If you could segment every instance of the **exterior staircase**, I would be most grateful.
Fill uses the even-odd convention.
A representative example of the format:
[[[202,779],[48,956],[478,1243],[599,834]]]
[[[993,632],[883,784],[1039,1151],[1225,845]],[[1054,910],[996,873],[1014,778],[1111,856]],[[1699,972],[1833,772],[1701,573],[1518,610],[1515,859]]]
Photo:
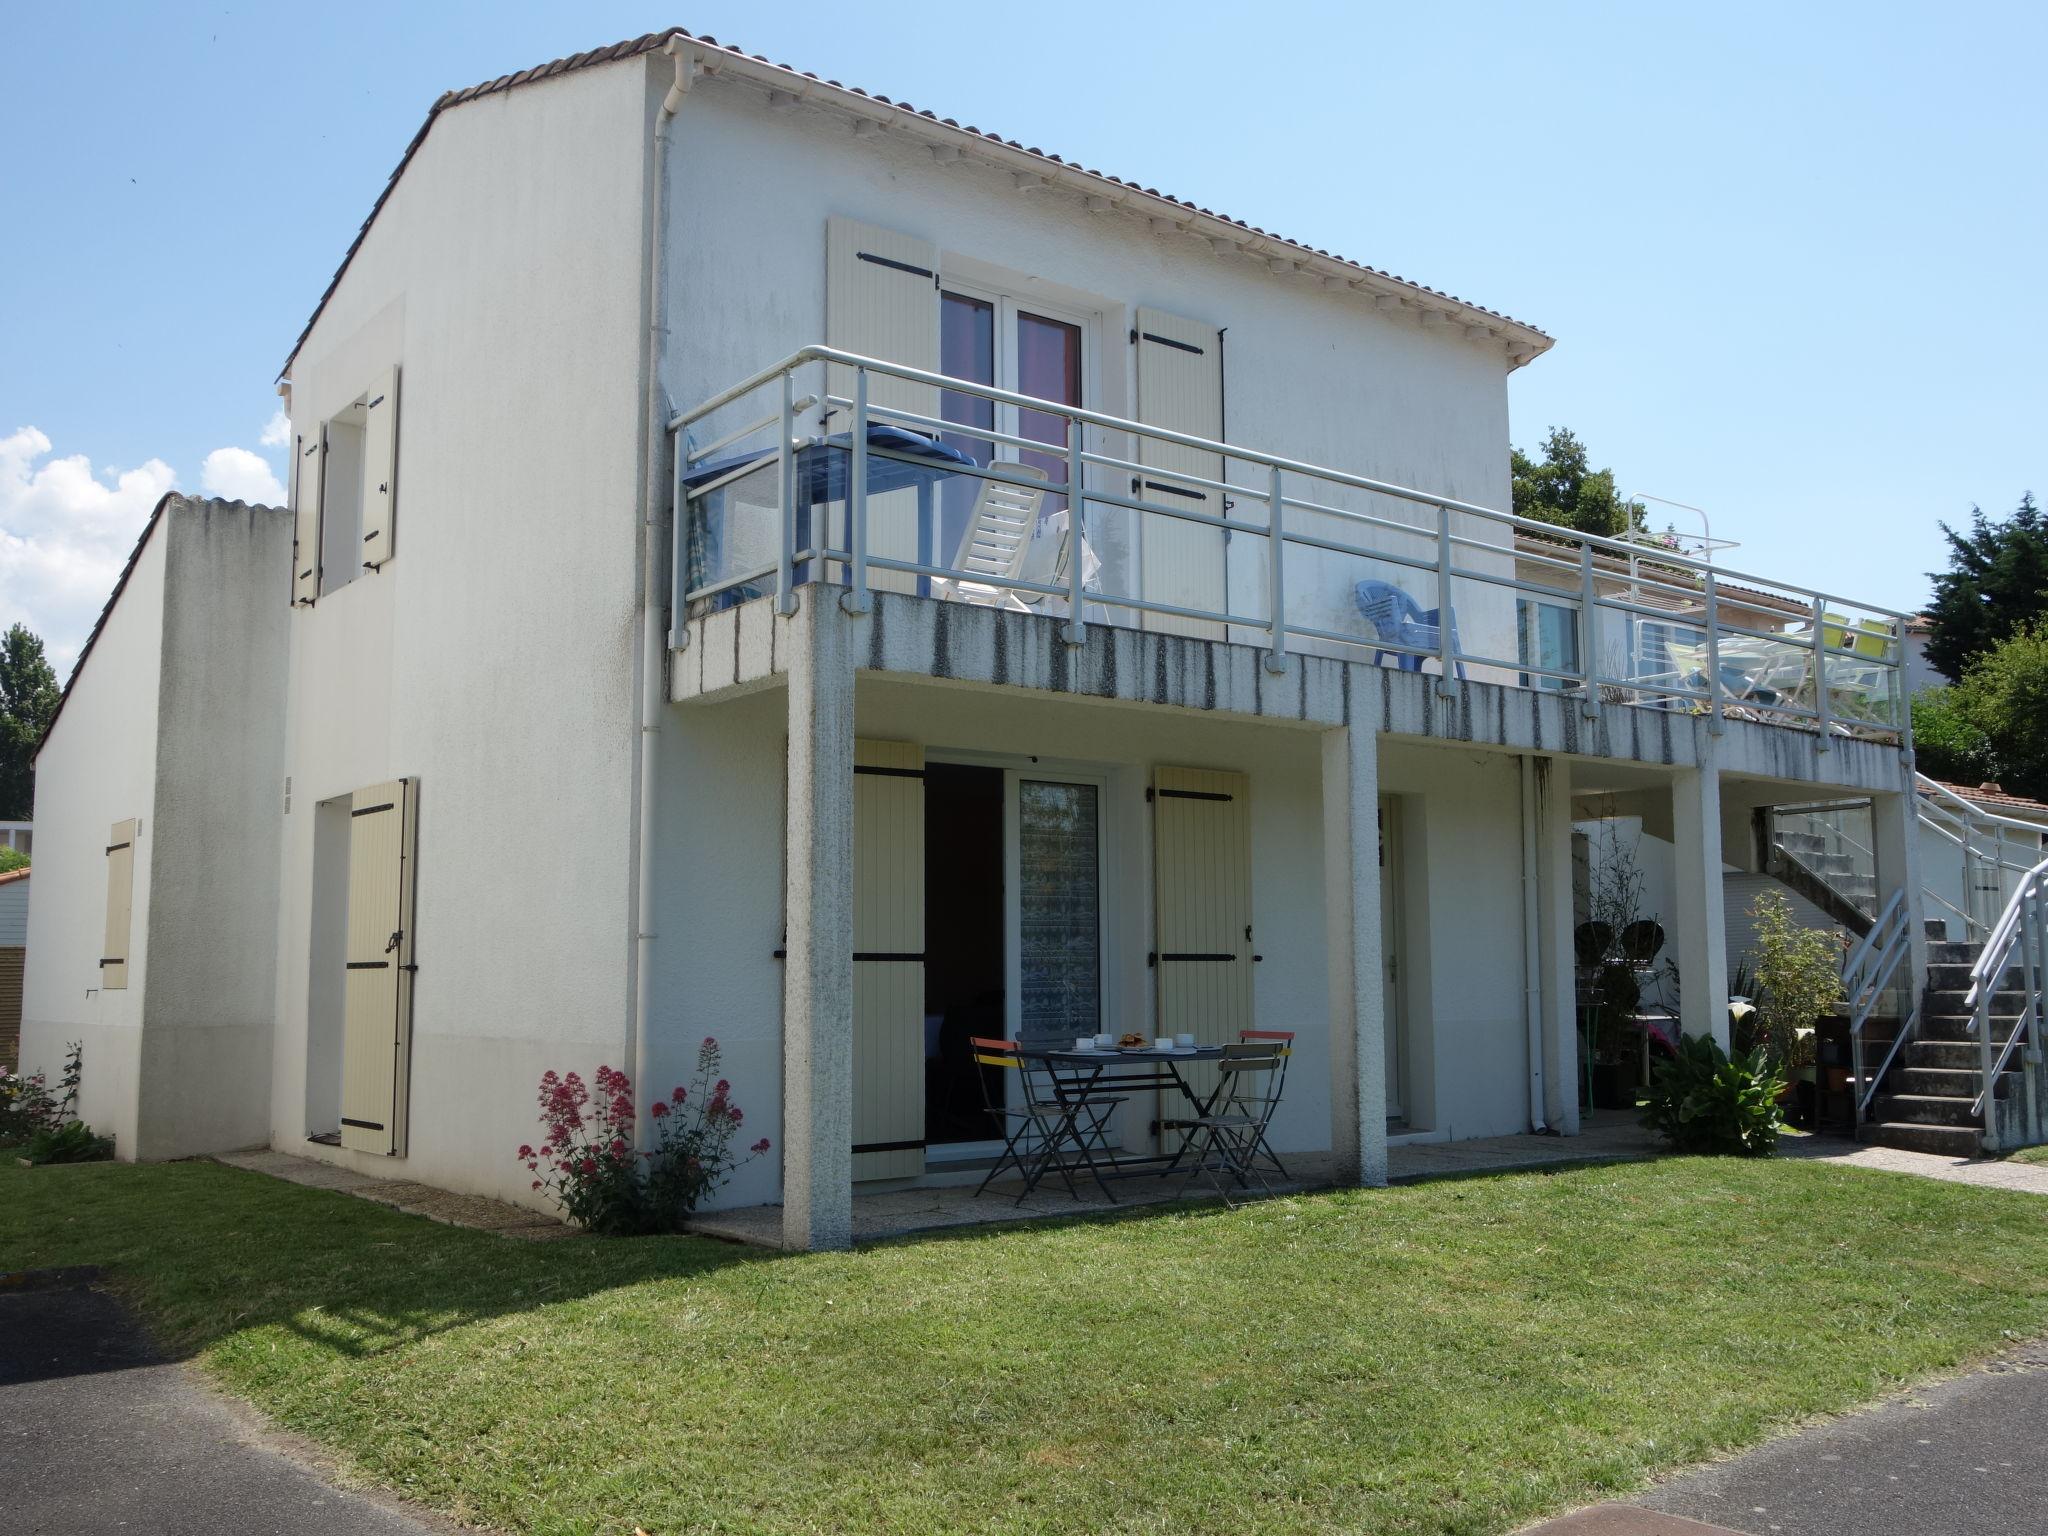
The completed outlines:
[[[1982,1073],[1981,1045],[1972,1028],[1973,1012],[1966,1002],[1972,968],[1983,954],[1982,942],[1948,942],[1943,924],[1931,921],[1928,974],[1916,1031],[1899,1052],[1857,1133],[1861,1142],[1966,1159],[1982,1154],[1984,1117],[1973,1112]],[[2002,1047],[2018,1024],[2026,999],[2023,974],[2016,966],[2002,975],[1991,999],[1991,1035],[1994,1048]],[[2004,1098],[2020,1089],[2019,1051],[2011,1065],[1999,1075],[1998,1097]]]

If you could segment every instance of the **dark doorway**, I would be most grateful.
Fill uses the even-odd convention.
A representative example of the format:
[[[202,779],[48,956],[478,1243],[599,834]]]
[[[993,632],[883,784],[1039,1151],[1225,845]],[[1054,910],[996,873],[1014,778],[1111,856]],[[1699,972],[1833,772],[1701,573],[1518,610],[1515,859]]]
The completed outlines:
[[[925,773],[926,849],[926,1141],[930,1145],[1001,1139],[999,1125],[986,1111],[981,1075],[986,1070],[1001,1102],[1000,1070],[976,1067],[968,1041],[973,1037],[1005,1037],[1004,772],[996,768],[930,763]]]

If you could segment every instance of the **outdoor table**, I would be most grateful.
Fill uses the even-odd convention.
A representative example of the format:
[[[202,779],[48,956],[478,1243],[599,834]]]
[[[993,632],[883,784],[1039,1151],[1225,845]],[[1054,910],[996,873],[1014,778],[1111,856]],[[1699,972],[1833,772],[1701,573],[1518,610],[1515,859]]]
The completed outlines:
[[[1168,1049],[1103,1047],[1087,1051],[1043,1044],[1024,1044],[1021,1055],[1044,1063],[1059,1103],[1067,1110],[1069,1127],[1075,1126],[1074,1117],[1090,1102],[1145,1090],[1177,1090],[1190,1108],[1192,1117],[1203,1111],[1204,1103],[1182,1074],[1185,1063],[1219,1060],[1226,1053],[1221,1045],[1201,1045]],[[1114,1200],[1104,1179],[1155,1176],[1171,1171],[1184,1156],[1185,1146],[1180,1151],[1091,1157],[1094,1174],[1105,1195]]]
[[[976,466],[966,454],[934,438],[878,421],[868,426],[867,490],[870,498],[909,487],[917,494],[918,564],[938,565],[939,522],[935,489],[953,475]],[[815,509],[846,501],[851,481],[851,432],[801,441],[792,446],[796,509],[795,548],[802,549],[812,544]],[[771,447],[698,465],[682,478],[686,492],[717,482],[730,485],[743,474],[773,466],[777,451]],[[696,588],[719,563],[718,537],[707,533],[705,515],[692,516],[687,532],[688,589]],[[711,612],[766,593],[768,588],[755,581],[721,591],[707,601]],[[808,562],[798,562],[793,578],[800,584],[808,578]],[[930,594],[930,577],[916,576],[918,595]],[[756,530],[770,544],[774,530]]]

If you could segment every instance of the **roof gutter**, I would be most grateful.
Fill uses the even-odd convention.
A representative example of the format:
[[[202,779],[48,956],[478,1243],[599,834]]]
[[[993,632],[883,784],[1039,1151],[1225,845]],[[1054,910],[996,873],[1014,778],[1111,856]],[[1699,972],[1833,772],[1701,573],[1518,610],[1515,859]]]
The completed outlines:
[[[664,51],[673,62],[673,79],[655,115],[651,157],[653,184],[646,259],[647,322],[641,349],[646,401],[641,425],[642,627],[639,663],[640,698],[635,763],[637,798],[634,896],[630,921],[633,960],[632,1009],[626,1073],[637,1081],[646,1071],[652,984],[655,827],[659,795],[657,766],[666,690],[668,593],[663,580],[663,489],[668,410],[663,392],[662,371],[666,337],[667,164],[673,121],[697,73],[697,49],[679,37],[670,37]],[[643,1146],[652,1126],[636,1118],[636,1146]]]

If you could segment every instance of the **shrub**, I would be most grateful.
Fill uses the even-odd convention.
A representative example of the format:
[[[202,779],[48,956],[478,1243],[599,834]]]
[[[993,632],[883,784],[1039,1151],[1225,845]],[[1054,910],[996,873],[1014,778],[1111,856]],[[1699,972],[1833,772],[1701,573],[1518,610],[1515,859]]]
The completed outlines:
[[[51,1093],[44,1073],[21,1075],[0,1070],[0,1147],[21,1147],[29,1161],[40,1163],[97,1160],[113,1156],[113,1138],[93,1136],[89,1128],[78,1123],[75,1112],[82,1076],[82,1046],[74,1041],[67,1050],[59,1094]]]
[[[60,1125],[38,1131],[26,1143],[21,1155],[28,1163],[40,1165],[108,1160],[113,1154],[113,1138],[94,1134],[90,1127],[77,1120],[70,1120]]]
[[[1729,1056],[1708,1036],[1682,1038],[1675,1053],[1654,1061],[1641,1123],[1665,1136],[1681,1152],[1720,1155],[1766,1156],[1774,1152],[1782,1117],[1780,1098],[1787,1084],[1780,1064],[1763,1048]]]
[[[1810,1065],[1814,1058],[1813,1031],[1816,1022],[1844,997],[1841,975],[1843,948],[1841,939],[1833,932],[1802,927],[1794,921],[1790,901],[1773,891],[1759,895],[1751,910],[1756,936],[1757,1031],[1763,1047],[1782,1068]]]
[[[631,1235],[680,1230],[685,1218],[706,1195],[726,1182],[737,1167],[770,1149],[766,1137],[754,1142],[742,1156],[731,1151],[745,1115],[730,1098],[730,1084],[718,1075],[720,1052],[715,1038],[707,1037],[700,1046],[694,1082],[650,1103],[649,1116],[657,1128],[657,1146],[644,1151],[634,1149],[636,1115],[631,1082],[624,1073],[601,1064],[595,1076],[596,1098],[577,1073],[542,1075],[538,1098],[545,1136],[540,1147],[522,1146],[517,1155],[535,1177],[532,1183],[577,1224],[602,1235]]]

